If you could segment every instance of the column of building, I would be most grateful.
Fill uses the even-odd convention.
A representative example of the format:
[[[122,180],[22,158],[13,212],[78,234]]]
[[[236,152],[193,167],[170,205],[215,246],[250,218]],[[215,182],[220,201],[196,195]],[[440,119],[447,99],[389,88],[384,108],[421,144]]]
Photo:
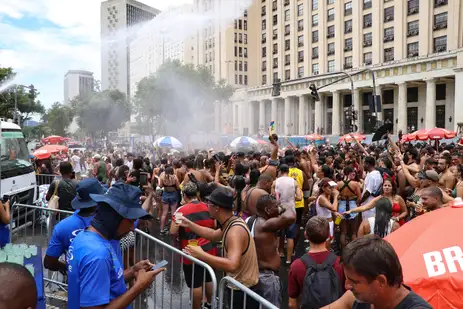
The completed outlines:
[[[407,86],[406,82],[403,82],[398,84],[398,100],[397,109],[398,107],[397,116],[398,121],[397,124],[397,133],[400,129],[403,133],[407,133]]]
[[[425,117],[425,128],[428,129],[434,128],[436,125],[436,83],[435,79],[431,78],[426,80],[426,94]]]

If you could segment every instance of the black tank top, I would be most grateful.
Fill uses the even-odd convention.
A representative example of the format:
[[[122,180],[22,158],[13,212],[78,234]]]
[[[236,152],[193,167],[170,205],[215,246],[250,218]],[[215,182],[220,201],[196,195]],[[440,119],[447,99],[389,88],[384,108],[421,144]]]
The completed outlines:
[[[412,291],[410,291],[410,293],[393,309],[431,309],[434,308],[423,299],[423,298]],[[371,309],[371,305],[366,303],[360,303],[356,301],[355,301],[352,307],[352,309]],[[408,287],[405,288],[409,289]]]

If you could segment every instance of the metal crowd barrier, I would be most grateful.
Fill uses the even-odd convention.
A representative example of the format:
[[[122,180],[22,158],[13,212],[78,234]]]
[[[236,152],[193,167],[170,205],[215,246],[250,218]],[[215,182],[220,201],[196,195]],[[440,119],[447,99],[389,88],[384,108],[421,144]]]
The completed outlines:
[[[133,305],[133,309],[152,308],[194,308],[193,299],[193,289],[188,289],[186,285],[183,270],[183,263],[186,258],[193,263],[191,281],[194,282],[195,274],[195,265],[202,267],[202,292],[200,301],[201,309],[205,306],[207,298],[210,302],[211,308],[217,308],[217,279],[214,271],[209,265],[154,237],[136,228],[136,238],[133,253],[133,264],[141,260],[148,259],[155,264],[163,260],[168,261],[167,270],[157,276],[151,288],[137,298]],[[211,279],[209,293],[206,293],[206,273]],[[196,276],[198,274],[196,269]]]
[[[218,308],[223,309],[225,303],[228,304],[228,309],[246,309],[247,298],[250,297],[256,301],[259,305],[259,309],[265,308],[272,309],[280,309],[253,291],[229,276],[225,276],[220,282],[219,287],[219,291]],[[244,293],[242,305],[238,307],[234,307],[234,294],[239,291]],[[237,290],[231,288],[227,286],[227,283],[237,289]]]
[[[59,175],[49,174],[36,174],[36,179],[37,185],[49,185],[54,181],[57,176],[59,177]]]

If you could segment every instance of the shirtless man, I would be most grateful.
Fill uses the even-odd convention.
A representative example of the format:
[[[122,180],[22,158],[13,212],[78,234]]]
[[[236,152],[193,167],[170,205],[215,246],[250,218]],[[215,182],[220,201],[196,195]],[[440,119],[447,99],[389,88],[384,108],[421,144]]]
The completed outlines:
[[[285,229],[295,222],[296,214],[293,207],[280,207],[275,197],[268,194],[259,197],[257,201],[257,215],[249,218],[247,223],[254,238],[257,254],[259,269],[259,283],[256,292],[261,296],[279,308],[281,301],[281,288],[279,275],[280,265],[280,258],[277,250],[278,246],[277,232]]]
[[[259,178],[256,187],[246,187],[242,192],[242,211],[247,213],[248,215],[252,216],[257,214],[256,208],[258,199],[264,195],[270,194],[273,182],[271,175],[267,174],[262,174]]]
[[[209,182],[213,181],[213,177],[209,174],[210,177],[207,177],[204,172],[199,171],[194,168],[194,161],[192,160],[187,160],[185,164],[186,168],[186,174],[183,180],[182,185],[182,186],[191,181],[191,179],[189,175],[191,174],[195,177],[198,182]]]
[[[260,169],[261,175],[265,173],[269,174],[272,178],[272,180],[275,180],[277,176],[277,166],[279,165],[278,156],[279,145],[278,145],[277,141],[274,140],[273,135],[268,138],[270,139],[271,147],[271,157],[268,164],[263,167]]]
[[[181,161],[177,160],[173,160],[173,162],[174,172],[177,177],[179,181],[179,183],[182,183],[185,177],[186,173],[186,168],[182,165]]]
[[[444,189],[452,190],[455,186],[456,182],[456,180],[453,174],[450,170],[449,167],[451,162],[451,158],[447,156],[443,156],[438,160],[437,171],[440,173],[439,178],[439,185]]]

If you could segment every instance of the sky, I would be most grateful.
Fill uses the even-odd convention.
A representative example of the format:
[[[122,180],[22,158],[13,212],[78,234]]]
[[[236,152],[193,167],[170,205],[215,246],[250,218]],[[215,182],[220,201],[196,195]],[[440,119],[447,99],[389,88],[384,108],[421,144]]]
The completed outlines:
[[[40,93],[39,100],[48,108],[55,102],[63,102],[64,98],[63,82],[65,73],[69,70],[87,70],[94,73],[95,78],[99,80],[101,75],[100,54],[100,0],[0,0],[0,67],[12,67],[17,73],[17,77],[13,82],[19,84],[34,85]],[[165,10],[170,6],[176,6],[192,2],[192,0],[141,0],[141,2],[161,10]]]

